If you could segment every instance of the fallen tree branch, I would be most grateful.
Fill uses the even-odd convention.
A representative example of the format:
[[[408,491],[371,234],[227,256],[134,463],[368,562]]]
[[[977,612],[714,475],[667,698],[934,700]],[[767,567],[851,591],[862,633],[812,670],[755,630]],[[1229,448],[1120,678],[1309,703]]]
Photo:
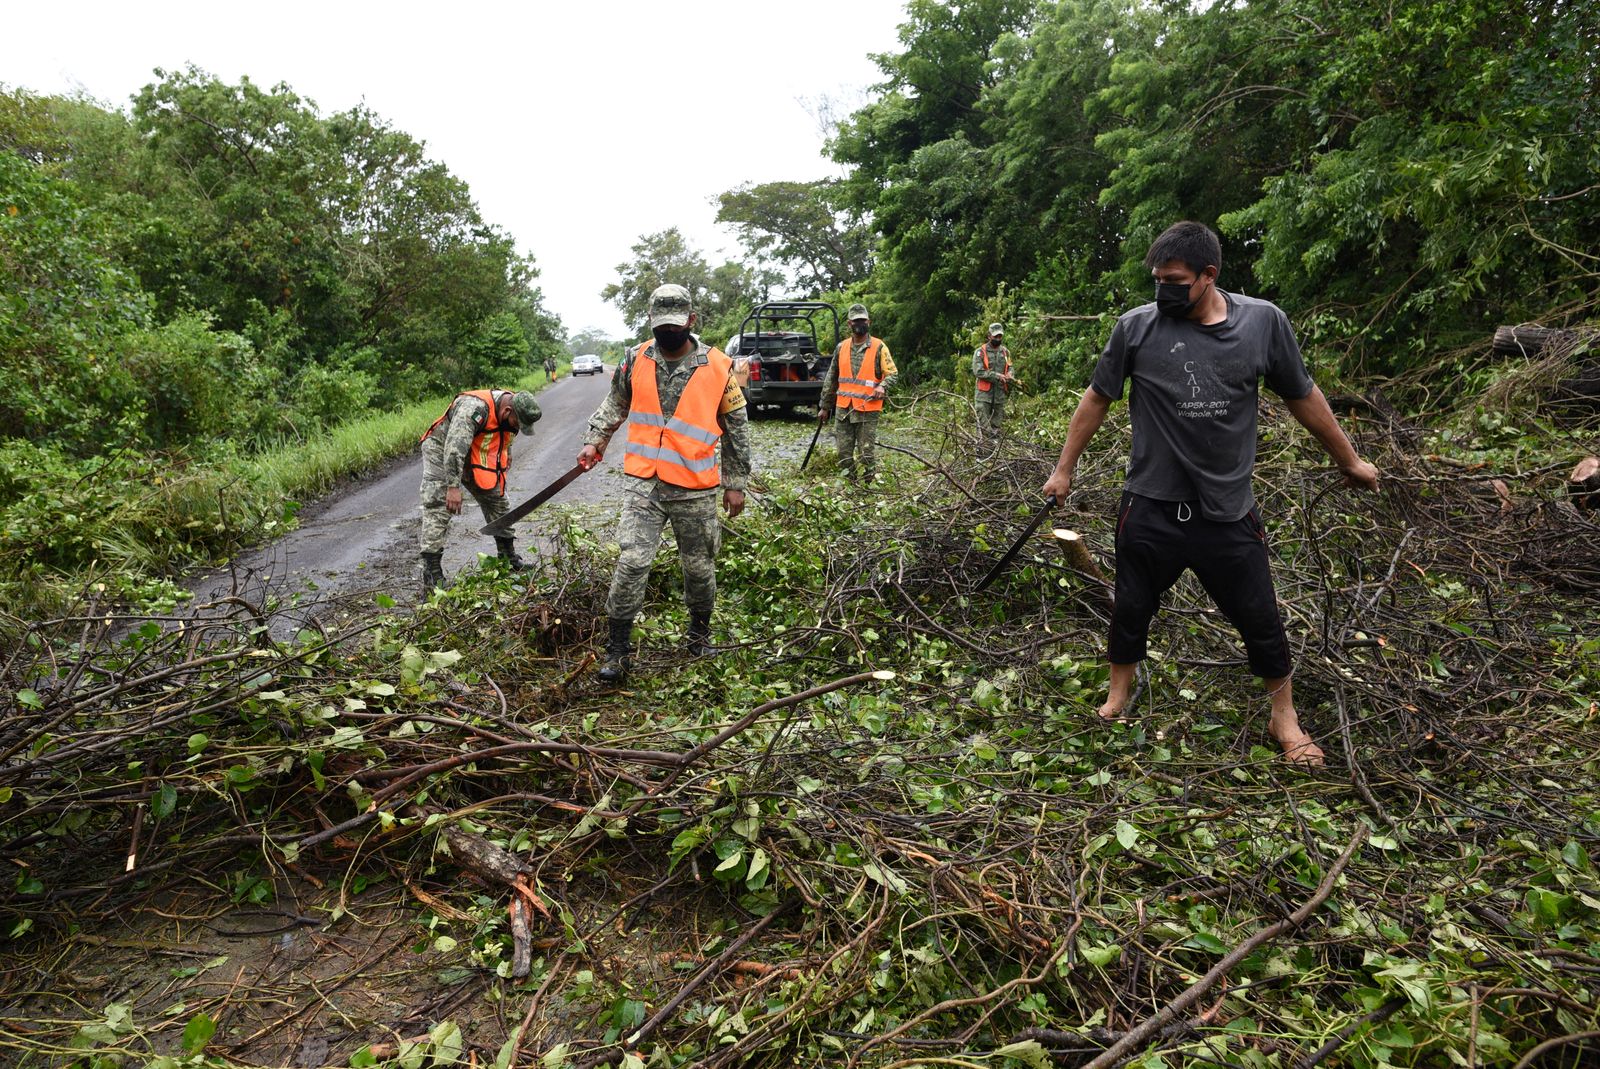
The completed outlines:
[[[1108,1069],[1178,1016],[1196,1003],[1237,965],[1262,945],[1299,926],[1331,895],[1334,885],[1369,834],[1366,825],[1360,825],[1347,848],[1330,868],[1315,893],[1290,916],[1259,930],[1230,952],[1200,979],[1161,1010],[1132,1029],[1120,1040],[1086,1065],[1084,1069]]]

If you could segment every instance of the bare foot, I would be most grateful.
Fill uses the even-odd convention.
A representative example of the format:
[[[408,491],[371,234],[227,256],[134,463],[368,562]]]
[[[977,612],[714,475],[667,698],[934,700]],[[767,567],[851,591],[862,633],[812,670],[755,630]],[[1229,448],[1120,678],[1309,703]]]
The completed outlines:
[[[1109,721],[1122,721],[1126,719],[1123,714],[1132,694],[1136,665],[1111,663],[1107,700],[1098,708],[1098,715],[1101,719]]]
[[[1101,705],[1097,711],[1099,717],[1104,720],[1111,721],[1124,722],[1127,718],[1123,715],[1126,704],[1126,694],[1120,698],[1116,696],[1111,696]]]
[[[1325,764],[1325,753],[1303,729],[1296,727],[1288,730],[1269,729],[1283,749],[1285,759],[1291,763],[1309,768],[1319,768]]]

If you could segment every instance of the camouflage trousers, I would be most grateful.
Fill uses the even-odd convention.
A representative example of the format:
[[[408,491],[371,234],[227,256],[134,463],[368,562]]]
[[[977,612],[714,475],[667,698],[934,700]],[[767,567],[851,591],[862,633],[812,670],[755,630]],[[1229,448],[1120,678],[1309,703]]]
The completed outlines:
[[[879,416],[877,412],[858,414],[855,419],[847,420],[841,414],[835,418],[835,440],[840,468],[848,478],[854,479],[858,455],[864,478],[870,480],[875,473],[875,442]]]
[[[976,402],[977,424],[977,431],[980,442],[996,443],[1000,437],[1005,405],[1004,399],[993,401],[988,400],[988,394],[978,398]]]
[[[435,435],[424,442],[422,447],[423,473],[420,495],[421,519],[419,541],[421,553],[441,552],[444,547],[446,532],[452,517],[445,507],[445,496],[447,480],[444,463],[444,445],[441,435]],[[477,501],[486,523],[492,523],[509,511],[504,493],[482,490],[471,484],[470,477],[463,489]]]
[[[719,549],[721,529],[717,511],[720,494],[712,493],[685,499],[661,500],[646,494],[630,494],[620,516],[618,535],[621,551],[607,599],[606,612],[611,619],[632,620],[643,607],[652,562],[658,550],[665,526],[671,522],[684,577],[686,603],[691,613],[711,613],[716,595],[715,559]]]

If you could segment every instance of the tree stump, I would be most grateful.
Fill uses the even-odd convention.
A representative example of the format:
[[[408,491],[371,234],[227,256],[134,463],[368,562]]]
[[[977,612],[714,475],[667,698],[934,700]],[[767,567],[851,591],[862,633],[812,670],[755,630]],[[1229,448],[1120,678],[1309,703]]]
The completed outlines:
[[[1575,467],[1569,477],[1567,487],[1569,496],[1573,504],[1582,509],[1593,510],[1600,507],[1600,457],[1589,456],[1582,459]]]

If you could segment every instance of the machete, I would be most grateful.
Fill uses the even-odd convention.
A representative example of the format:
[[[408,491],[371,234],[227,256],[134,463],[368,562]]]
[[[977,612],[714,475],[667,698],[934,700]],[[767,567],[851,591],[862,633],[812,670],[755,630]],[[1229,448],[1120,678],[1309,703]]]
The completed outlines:
[[[815,448],[819,439],[824,422],[819,416],[816,430],[801,465],[800,472],[804,471]]]
[[[480,529],[480,534],[496,537],[506,537],[512,535],[512,526],[517,522],[554,496],[587,470],[580,465],[576,466],[539,491],[534,496],[503,515],[496,521]]]
[[[1053,494],[1046,498],[1045,504],[1032,518],[1024,530],[977,585],[974,592],[981,591],[988,587],[1021,550],[1027,541],[1056,507],[1057,499]]]

